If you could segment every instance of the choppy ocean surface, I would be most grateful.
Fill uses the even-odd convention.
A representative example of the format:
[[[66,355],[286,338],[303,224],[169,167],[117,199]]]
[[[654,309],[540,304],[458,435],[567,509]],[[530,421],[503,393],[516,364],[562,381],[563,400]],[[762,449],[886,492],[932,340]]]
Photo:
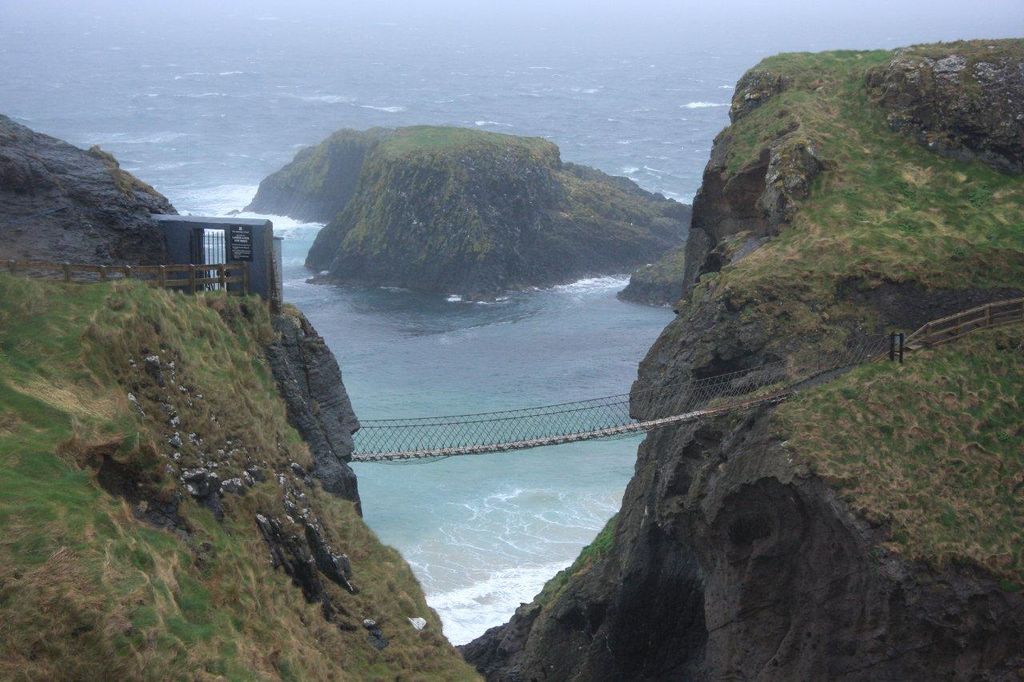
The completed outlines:
[[[673,11],[648,12],[643,1],[622,9],[598,3],[594,12],[557,13],[557,3],[511,3],[495,18],[472,7],[442,16],[419,11],[348,14],[351,8],[311,2],[244,4],[241,9],[172,3],[5,1],[0,8],[0,114],[83,146],[99,144],[186,212],[219,216],[248,204],[260,179],[335,129],[434,123],[548,137],[561,147],[563,158],[630,177],[649,190],[687,201],[696,193],[712,140],[728,120],[728,106],[736,78],[765,55],[785,50],[882,47],[963,37],[1013,35],[1024,27],[974,10],[939,8],[914,0],[905,10],[874,0],[801,9],[796,21],[775,3],[743,13],[682,3]],[[306,312],[337,355],[357,413],[363,418],[446,414],[545,404],[627,391],[638,361],[671,317],[671,312],[618,302],[614,294],[626,284],[625,275],[590,279],[549,289],[514,293],[489,305],[393,290],[310,285],[302,262],[319,226],[273,217],[285,243],[285,297]],[[615,511],[632,471],[638,438],[458,459],[423,465],[358,465],[366,521],[413,565],[452,642],[463,643],[505,619],[576,555]]]

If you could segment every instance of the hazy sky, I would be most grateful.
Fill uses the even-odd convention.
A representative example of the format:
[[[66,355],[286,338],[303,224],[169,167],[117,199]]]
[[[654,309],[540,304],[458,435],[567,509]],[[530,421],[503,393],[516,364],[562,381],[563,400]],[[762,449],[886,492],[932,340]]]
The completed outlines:
[[[689,0],[389,0],[378,2],[341,2],[325,0],[221,0],[0,0],[0,33],[6,30],[30,30],[42,34],[86,21],[106,20],[111,31],[131,26],[157,33],[211,24],[228,33],[244,32],[253,20],[272,20],[299,25],[311,33],[342,35],[368,22],[416,23],[441,35],[461,35],[467,30],[503,41],[529,43],[539,35],[570,43],[609,35],[642,36],[658,41],[739,41],[751,39],[801,46],[812,42],[827,47],[874,47],[880,41],[918,35],[922,41],[966,37],[1007,37],[1024,35],[1024,0],[726,0],[697,2]]]

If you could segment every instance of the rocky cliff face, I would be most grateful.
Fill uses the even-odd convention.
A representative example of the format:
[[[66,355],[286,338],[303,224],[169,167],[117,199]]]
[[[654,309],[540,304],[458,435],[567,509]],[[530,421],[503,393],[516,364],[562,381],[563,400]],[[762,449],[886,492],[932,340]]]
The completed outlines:
[[[268,360],[287,408],[289,423],[294,426],[310,449],[314,464],[311,474],[320,480],[325,490],[353,502],[360,508],[356,476],[348,464],[353,450],[352,435],[359,426],[343,383],[340,369],[332,353],[322,338],[303,315],[296,311],[275,317],[272,324],[279,337],[267,347]]]
[[[281,213],[301,203],[301,215],[333,213],[311,249],[306,265],[326,273],[330,279],[481,297],[493,296],[505,290],[558,283],[588,275],[624,271],[654,260],[683,239],[688,213],[685,206],[639,189],[633,182],[559,160],[559,149],[548,141],[453,128],[421,127],[387,131],[342,131],[311,151],[305,151],[287,168],[264,181],[259,208]],[[295,194],[281,188],[302,184]]]
[[[915,355],[902,370],[878,365],[857,370],[788,404],[651,433],[639,449],[636,468],[615,522],[577,563],[504,624],[463,648],[465,657],[491,680],[820,679],[1014,679],[1024,662],[1018,644],[1024,636],[1023,572],[1013,557],[1014,533],[996,519],[1024,514],[1019,501],[994,491],[1019,490],[1014,399],[988,390],[1016,371],[978,365],[980,357],[1013,358],[1017,342],[1002,340],[984,348],[950,347],[946,356]],[[901,131],[890,131],[885,110],[870,98],[865,75],[898,57],[890,52],[778,56],[759,64],[738,85],[731,124],[717,139],[698,198],[686,254],[686,291],[671,322],[641,362],[630,408],[637,419],[664,414],[677,386],[689,380],[784,361],[790,369],[823,352],[893,328],[911,330],[929,319],[982,302],[1020,294],[1024,276],[1024,241],[997,225],[1018,212],[1024,184],[981,164],[958,164],[925,150]],[[977,396],[1003,419],[946,428],[953,414],[970,414],[973,399],[939,383],[948,381]],[[980,438],[1003,464],[993,465],[983,456],[965,455]],[[954,476],[978,481],[992,474],[984,493]],[[948,398],[941,404],[927,398],[901,408],[933,390]],[[793,410],[803,415],[802,427],[794,428]],[[997,48],[1016,50],[1013,40]]]
[[[1003,41],[979,41],[972,43],[956,43],[937,46],[921,46],[900,50],[887,65],[874,69],[866,75],[873,98],[888,111],[887,120],[894,129],[913,135],[918,141],[934,151],[963,160],[977,159],[1006,172],[1024,173],[1024,40],[1010,47]]]
[[[99,264],[156,264],[164,261],[163,242],[160,232],[149,217],[151,213],[176,213],[168,200],[146,184],[121,169],[113,157],[96,147],[86,151],[49,136],[37,133],[0,114],[0,258],[49,260]]]
[[[318,145],[300,150],[289,164],[262,181],[253,200],[245,210],[293,217],[299,220],[328,223],[342,211],[354,195],[361,170],[367,155],[381,141],[389,137],[392,131],[385,129],[358,131],[345,129],[335,133]]]

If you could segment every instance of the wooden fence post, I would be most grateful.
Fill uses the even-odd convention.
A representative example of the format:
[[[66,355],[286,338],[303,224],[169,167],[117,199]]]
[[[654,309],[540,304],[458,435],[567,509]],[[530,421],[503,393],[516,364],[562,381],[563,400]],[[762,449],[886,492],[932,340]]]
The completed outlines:
[[[125,279],[131,279],[132,267],[130,266],[125,266],[124,269],[124,275]]]
[[[243,295],[249,295],[249,269],[248,265],[242,265],[242,289]]]
[[[196,270],[194,264],[189,269],[189,281],[190,293],[195,294],[196,292],[196,278],[195,274]]]
[[[70,263],[65,262],[62,266],[63,275],[65,283],[71,283],[71,274]]]
[[[106,265],[101,265],[99,272],[100,280],[104,282],[108,281],[108,271]]]
[[[11,274],[15,274],[17,265],[15,259],[9,259],[7,262],[8,269]]]
[[[217,267],[218,279],[218,286],[220,290],[226,290],[226,278],[225,265],[220,263]]]
[[[160,264],[159,269],[158,278],[159,288],[166,288],[166,282],[167,284],[166,275],[166,266]]]

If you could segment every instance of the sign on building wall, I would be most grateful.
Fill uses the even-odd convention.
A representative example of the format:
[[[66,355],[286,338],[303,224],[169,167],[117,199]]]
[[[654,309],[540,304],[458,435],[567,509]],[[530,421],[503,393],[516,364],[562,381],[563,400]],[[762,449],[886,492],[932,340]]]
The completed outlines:
[[[228,235],[228,261],[242,261],[251,262],[253,259],[253,236],[251,227],[239,225],[231,225],[227,227]]]

